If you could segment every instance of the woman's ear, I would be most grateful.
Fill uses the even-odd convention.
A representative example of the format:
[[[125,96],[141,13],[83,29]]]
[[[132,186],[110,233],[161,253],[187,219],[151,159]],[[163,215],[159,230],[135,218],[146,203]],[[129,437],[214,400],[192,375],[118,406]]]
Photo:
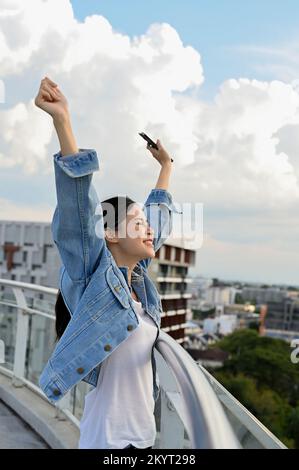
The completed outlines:
[[[115,230],[111,229],[112,228],[108,228],[106,229],[105,230],[105,236],[106,240],[112,243],[116,243],[117,242],[117,238]]]

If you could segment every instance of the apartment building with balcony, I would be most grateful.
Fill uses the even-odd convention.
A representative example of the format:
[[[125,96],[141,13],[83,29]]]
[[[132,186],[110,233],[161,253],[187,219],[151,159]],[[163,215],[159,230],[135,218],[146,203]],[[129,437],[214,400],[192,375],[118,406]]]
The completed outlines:
[[[192,279],[188,274],[189,268],[195,264],[195,250],[190,248],[190,244],[186,241],[182,239],[169,237],[167,241],[156,253],[156,257],[152,261],[149,268],[152,279],[154,280],[161,297],[163,312],[161,319],[161,328],[181,344],[188,339],[185,335],[186,322],[191,320],[192,312],[188,302],[192,298],[192,294],[187,287],[192,283]]]

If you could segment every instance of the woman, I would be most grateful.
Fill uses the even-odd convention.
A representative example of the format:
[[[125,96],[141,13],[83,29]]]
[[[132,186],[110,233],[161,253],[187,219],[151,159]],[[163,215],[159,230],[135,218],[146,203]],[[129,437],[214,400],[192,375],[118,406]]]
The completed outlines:
[[[134,310],[138,316],[139,325],[126,340],[121,342],[109,357],[103,361],[96,387],[86,395],[83,415],[80,424],[80,435],[79,448],[136,448],[151,449],[154,443],[156,431],[155,427],[154,408],[155,403],[152,392],[153,382],[153,373],[151,361],[152,348],[157,336],[157,325],[145,310],[135,291],[131,288],[132,298],[135,306]],[[154,232],[148,223],[146,215],[136,202],[128,197],[115,197],[102,201],[103,215],[106,209],[108,215],[104,229],[105,241],[110,253],[118,266],[127,267],[127,280],[131,285],[131,275],[134,276],[134,267],[139,260],[147,260],[155,257],[154,240]],[[60,144],[62,157],[80,154],[73,134],[67,100],[55,83],[46,76],[42,81],[34,104],[52,116],[54,125]],[[158,150],[151,148],[148,143],[147,148],[162,167],[156,187],[160,191],[167,191],[171,169],[171,158],[157,139]],[[59,291],[55,307],[57,339],[61,338],[71,318],[69,311]],[[60,191],[58,197],[64,197]]]

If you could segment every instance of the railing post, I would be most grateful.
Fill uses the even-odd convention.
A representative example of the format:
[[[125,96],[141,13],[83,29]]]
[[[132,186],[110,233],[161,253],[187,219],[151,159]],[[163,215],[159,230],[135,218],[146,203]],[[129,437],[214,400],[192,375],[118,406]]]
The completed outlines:
[[[66,414],[62,411],[66,410],[70,410],[70,402],[71,394],[69,390],[56,404],[55,407],[55,418],[62,421],[66,420],[67,418]]]
[[[171,402],[167,396],[165,391],[161,387],[161,412],[160,431],[159,448],[164,449],[179,449],[183,448],[184,438],[184,426]]]
[[[15,387],[19,387],[23,386],[23,379],[25,376],[25,371],[26,351],[28,332],[28,325],[29,319],[28,315],[26,311],[27,305],[26,299],[23,291],[19,288],[12,288],[16,299],[17,305],[17,322],[16,339],[14,359],[13,374],[12,383]]]
[[[0,340],[0,364],[5,363],[5,345],[3,340]]]

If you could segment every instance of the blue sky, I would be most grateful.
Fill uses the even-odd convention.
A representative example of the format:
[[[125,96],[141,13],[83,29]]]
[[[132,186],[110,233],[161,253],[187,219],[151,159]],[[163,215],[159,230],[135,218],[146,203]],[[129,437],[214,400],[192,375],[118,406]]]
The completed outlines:
[[[216,1],[190,0],[153,0],[149,2],[141,2],[137,0],[112,0],[106,1],[96,0],[72,0],[75,16],[82,21],[86,15],[100,14],[106,17],[114,29],[130,36],[144,34],[151,23],[156,22],[166,22],[170,24],[176,29],[185,45],[191,45],[201,53],[204,70],[205,82],[201,88],[198,96],[202,99],[213,99],[219,85],[228,78],[246,77],[250,79],[269,80],[279,78],[271,71],[256,68],[256,64],[264,63],[264,56],[260,57],[248,51],[240,51],[236,49],[242,46],[279,47],[297,40],[299,24],[299,2],[295,0],[286,0],[282,2],[275,0],[253,0],[249,2],[240,2],[240,0],[220,0]]]

